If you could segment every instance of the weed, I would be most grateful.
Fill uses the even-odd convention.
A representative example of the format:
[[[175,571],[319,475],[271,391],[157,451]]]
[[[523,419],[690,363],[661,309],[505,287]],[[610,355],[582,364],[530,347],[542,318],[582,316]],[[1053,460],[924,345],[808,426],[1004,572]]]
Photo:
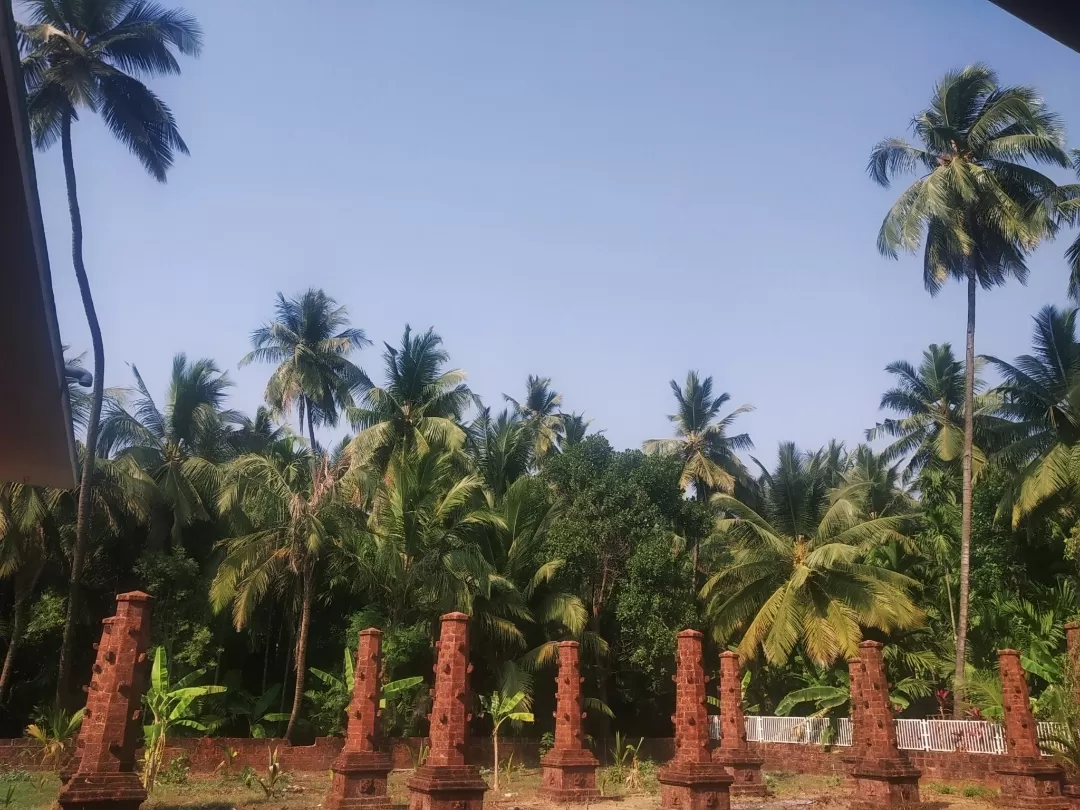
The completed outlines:
[[[0,772],[0,784],[5,783],[18,783],[31,781],[31,775],[28,771],[20,769],[2,769]]]
[[[969,798],[992,798],[997,795],[994,790],[978,785],[966,785],[962,791],[962,796]]]
[[[553,733],[549,731],[542,734],[539,744],[539,754],[541,757],[547,754],[554,746],[555,742]]]
[[[952,786],[936,782],[928,784],[928,788],[941,795],[950,795],[955,794],[958,792],[956,788]]]
[[[17,789],[15,784],[9,784],[3,793],[0,793],[0,806],[7,808],[12,804]]]
[[[268,751],[268,765],[265,779],[261,777],[252,769],[246,782],[247,786],[251,787],[253,783],[258,785],[264,793],[267,799],[280,797],[289,785],[290,776],[283,771],[278,761],[278,748]]]
[[[185,754],[181,754],[170,761],[165,768],[157,774],[157,780],[163,783],[177,785],[186,783],[188,778],[188,773],[191,767],[190,758]]]

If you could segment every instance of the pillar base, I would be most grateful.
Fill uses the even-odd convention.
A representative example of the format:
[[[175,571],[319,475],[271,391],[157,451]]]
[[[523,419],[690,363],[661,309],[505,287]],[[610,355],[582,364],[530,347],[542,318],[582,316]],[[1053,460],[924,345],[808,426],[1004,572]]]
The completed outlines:
[[[600,796],[596,783],[597,760],[590,751],[584,749],[568,750],[553,749],[541,759],[542,783],[540,795],[552,801],[563,803],[582,803]]]
[[[763,781],[761,769],[765,758],[753,755],[748,750],[736,749],[727,750],[721,749],[713,750],[713,762],[723,765],[725,770],[733,779],[730,789],[731,795],[737,797],[767,797],[767,788]]]
[[[343,752],[332,765],[332,783],[330,792],[325,802],[326,810],[390,810],[391,804],[387,789],[387,776],[392,769],[390,757],[385,754],[373,752]]]
[[[413,777],[406,782],[410,793],[409,810],[483,810],[484,796],[488,789],[488,785],[479,775],[478,769],[474,766],[424,766],[417,769]]]
[[[1062,794],[1064,771],[1052,762],[1033,757],[1012,757],[1004,756],[994,769],[1000,779],[1000,792],[994,803],[1002,808],[1017,808],[1023,810],[1064,810],[1072,804],[1069,797]]]
[[[660,770],[658,777],[661,787],[661,808],[678,808],[678,810],[730,810],[730,795],[729,788],[732,782],[732,778],[721,765],[714,763],[701,763],[699,764],[675,764]]]
[[[61,810],[136,810],[147,800],[147,794],[138,776],[132,772],[121,773],[75,774],[71,775],[59,794],[57,802]]]
[[[850,810],[877,810],[903,808],[915,808],[920,805],[919,786],[920,771],[903,760],[895,759],[873,759],[859,761],[851,773],[854,781],[853,796],[849,804]]]

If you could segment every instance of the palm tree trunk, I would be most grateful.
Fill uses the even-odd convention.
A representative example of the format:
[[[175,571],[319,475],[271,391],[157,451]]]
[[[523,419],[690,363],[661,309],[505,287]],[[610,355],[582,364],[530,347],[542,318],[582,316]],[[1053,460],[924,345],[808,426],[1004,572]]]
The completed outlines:
[[[87,426],[86,444],[80,481],[77,515],[76,537],[73,553],[66,618],[60,654],[56,691],[56,704],[60,705],[67,691],[71,674],[76,617],[80,615],[81,583],[90,531],[92,486],[96,457],[96,447],[103,396],[103,382],[105,367],[103,340],[83,259],[83,232],[72,152],[71,129],[72,117],[69,113],[63,119],[61,137],[68,201],[72,230],[72,258],[91,337],[93,356],[93,385],[91,405]]]
[[[313,456],[316,454],[316,444],[313,426],[313,419],[311,406],[309,402],[307,410],[307,424],[310,443]]]
[[[962,462],[962,509],[960,565],[954,689],[954,718],[962,719],[964,712],[965,665],[969,594],[971,531],[972,513],[972,467],[975,354],[974,350],[976,299],[976,275],[973,267],[968,272],[968,307],[965,364],[965,391],[964,442]]]
[[[296,660],[295,687],[291,712],[285,736],[291,742],[295,725],[301,709],[306,668],[306,658],[309,639],[309,633],[314,586],[313,568],[308,564],[304,574],[303,584],[302,607],[296,647]]]
[[[493,766],[493,790],[498,791],[499,786],[498,782],[499,776],[499,756],[498,733],[498,728],[496,727],[492,734],[494,759]]]
[[[16,582],[13,622],[11,638],[6,652],[2,669],[0,673],[0,705],[3,705],[9,686],[15,657],[25,631],[27,603],[32,595],[40,576],[43,566],[42,561],[32,561],[28,564],[33,566],[32,574],[28,583],[23,588]]]

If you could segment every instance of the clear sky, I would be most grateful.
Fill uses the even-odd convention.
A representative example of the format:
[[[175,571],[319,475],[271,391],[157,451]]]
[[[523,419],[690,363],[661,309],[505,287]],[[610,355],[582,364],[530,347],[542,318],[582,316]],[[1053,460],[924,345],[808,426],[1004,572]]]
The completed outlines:
[[[695,368],[757,411],[739,420],[768,459],[782,438],[815,447],[834,437],[854,443],[876,419],[888,361],[917,358],[929,342],[963,343],[964,295],[955,285],[933,300],[923,290],[919,260],[887,261],[875,252],[876,229],[898,191],[878,189],[864,173],[869,150],[883,136],[902,135],[943,71],[983,59],[1007,82],[1033,84],[1074,129],[1070,144],[1080,147],[1080,57],[983,0],[660,2],[652,0],[548,0],[541,2],[318,0],[184,0],[206,29],[205,55],[183,61],[184,75],[151,82],[174,110],[192,157],[179,159],[167,185],[156,184],[96,120],[77,123],[74,146],[86,232],[86,258],[104,331],[108,385],[129,385],[131,362],[161,399],[173,353],[214,357],[237,383],[232,404],[251,412],[261,401],[268,367],[236,368],[252,329],[271,315],[274,295],[321,285],[377,343],[356,359],[379,380],[381,341],[398,342],[404,324],[435,326],[474,389],[490,403],[520,392],[529,372],[550,376],[569,410],[585,411],[618,448],[669,433],[670,379]],[[979,295],[977,351],[1011,357],[1028,347],[1032,315],[1045,303],[1064,303],[1063,238],[1035,256],[1030,284]],[[80,351],[90,346],[69,256],[69,232],[59,148],[38,158],[38,173],[63,340]]]

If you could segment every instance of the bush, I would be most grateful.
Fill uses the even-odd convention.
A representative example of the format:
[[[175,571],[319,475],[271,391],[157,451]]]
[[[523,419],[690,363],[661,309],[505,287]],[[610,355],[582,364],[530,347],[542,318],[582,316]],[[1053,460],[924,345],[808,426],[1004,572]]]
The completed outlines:
[[[157,781],[168,784],[185,784],[188,778],[188,774],[191,766],[190,759],[186,754],[181,754],[170,761],[166,767],[157,774]]]
[[[539,755],[542,757],[546,755],[554,746],[554,733],[549,731],[544,733],[541,737],[539,744]]]

